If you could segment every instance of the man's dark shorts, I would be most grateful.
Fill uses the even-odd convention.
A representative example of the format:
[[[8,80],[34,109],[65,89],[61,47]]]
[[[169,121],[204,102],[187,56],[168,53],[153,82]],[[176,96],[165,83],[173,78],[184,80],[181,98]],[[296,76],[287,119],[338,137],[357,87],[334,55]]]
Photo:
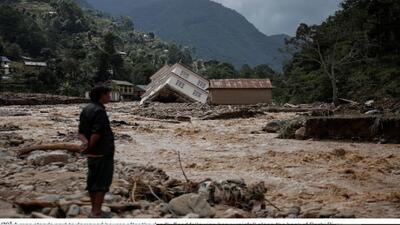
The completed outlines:
[[[112,182],[114,169],[114,156],[103,156],[105,157],[93,158],[89,157],[87,161],[88,167],[87,185],[86,189],[89,193],[100,192],[108,192]]]

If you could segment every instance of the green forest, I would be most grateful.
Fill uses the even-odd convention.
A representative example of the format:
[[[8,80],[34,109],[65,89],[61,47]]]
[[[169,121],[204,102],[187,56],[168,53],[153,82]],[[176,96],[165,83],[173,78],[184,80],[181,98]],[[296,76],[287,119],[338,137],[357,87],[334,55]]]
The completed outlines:
[[[306,24],[300,24],[297,30],[296,36],[287,41],[285,51],[290,52],[294,56],[286,65],[280,81],[275,83],[279,90],[281,101],[304,102],[313,102],[317,101],[328,102],[337,102],[338,98],[343,98],[357,100],[364,100],[382,98],[400,98],[400,1],[394,0],[346,0],[341,3],[341,9],[320,25],[310,26]]]
[[[3,90],[12,90],[80,96],[94,84],[111,79],[127,80],[139,84],[145,84],[149,82],[149,77],[159,68],[167,63],[171,64],[179,61],[190,65],[193,61],[191,56],[190,49],[179,46],[173,43],[164,42],[151,33],[143,33],[135,31],[133,22],[128,18],[124,17],[114,18],[97,11],[89,9],[81,9],[73,0],[11,0],[0,3],[0,55],[8,57],[12,61],[11,65],[13,69],[12,80],[2,86]],[[40,69],[24,67],[21,62],[24,57],[28,57],[35,61],[42,61],[47,62],[48,66]]]
[[[153,33],[143,33],[135,30],[135,22],[126,17],[113,17],[90,8],[81,8],[73,0],[5,0],[0,3],[0,56],[5,56],[12,60],[13,74],[11,81],[0,80],[2,84],[1,90],[36,92],[80,96],[94,84],[110,79],[128,80],[136,84],[147,84],[151,75],[165,64],[184,63],[206,77],[215,79],[230,78],[271,78],[274,88],[274,101],[279,102],[305,103],[314,102],[336,102],[341,98],[356,100],[364,100],[382,98],[400,98],[400,2],[396,0],[344,0],[341,4],[341,9],[320,25],[299,24],[295,37],[286,40],[286,46],[280,50],[289,56],[282,73],[275,72],[266,64],[255,66],[244,65],[240,68],[235,68],[231,63],[215,61],[205,61],[193,57],[195,50],[190,48],[162,40]],[[48,66],[43,69],[25,68],[21,62],[21,56],[47,62]]]

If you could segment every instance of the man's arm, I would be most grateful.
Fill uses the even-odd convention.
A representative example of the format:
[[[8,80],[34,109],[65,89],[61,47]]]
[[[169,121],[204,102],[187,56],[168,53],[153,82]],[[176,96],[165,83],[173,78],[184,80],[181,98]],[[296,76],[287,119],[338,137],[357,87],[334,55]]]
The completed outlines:
[[[84,128],[83,122],[84,118],[84,112],[82,111],[79,118],[78,135],[80,142],[81,140],[80,152],[83,153],[87,151],[88,147],[88,141],[84,134],[83,130]]]
[[[100,139],[101,138],[101,134],[95,133],[91,135],[89,143],[87,149],[88,151],[94,147]]]

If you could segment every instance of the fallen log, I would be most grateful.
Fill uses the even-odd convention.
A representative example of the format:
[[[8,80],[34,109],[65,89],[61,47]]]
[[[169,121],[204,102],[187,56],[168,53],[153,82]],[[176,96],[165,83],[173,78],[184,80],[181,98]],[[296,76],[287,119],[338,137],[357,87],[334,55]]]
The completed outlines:
[[[78,153],[80,152],[80,146],[75,144],[63,143],[59,143],[57,144],[51,144],[32,146],[28,147],[19,149],[16,151],[17,156],[20,157],[31,152],[39,150],[47,151],[56,150],[66,150],[71,152]]]

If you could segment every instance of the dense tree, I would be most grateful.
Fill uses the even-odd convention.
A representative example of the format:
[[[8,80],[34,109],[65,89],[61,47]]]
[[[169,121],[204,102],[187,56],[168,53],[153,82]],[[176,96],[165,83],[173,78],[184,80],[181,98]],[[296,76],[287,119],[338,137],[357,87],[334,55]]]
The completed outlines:
[[[233,65],[228,63],[219,63],[218,65],[212,66],[206,69],[204,73],[204,75],[208,77],[210,79],[220,79],[237,78],[239,77],[239,73],[238,73]]]
[[[31,54],[36,56],[40,54],[41,49],[47,45],[47,39],[43,32],[35,21],[30,17],[23,14],[13,7],[6,5],[0,4],[0,37],[6,42],[19,45],[22,48],[27,52]]]
[[[117,52],[116,48],[120,40],[115,34],[111,32],[107,32],[104,36],[102,45],[98,46],[97,59],[97,71],[95,79],[96,82],[104,82],[111,78],[118,79],[123,77],[124,67],[124,63],[121,55]]]
[[[399,44],[400,40],[399,29],[400,2],[393,0],[347,0],[342,3],[342,9],[337,12],[320,25],[309,26],[305,24],[300,25],[294,38],[288,40],[287,47],[293,54],[293,59],[285,68],[285,74],[287,79],[286,88],[293,101],[330,101],[337,102],[338,97],[364,100],[373,97],[400,97],[400,75],[398,71],[400,63],[399,50]],[[326,90],[332,90],[329,96]]]
[[[54,20],[54,25],[58,30],[62,32],[73,33],[77,33],[86,31],[89,29],[87,20],[82,9],[77,6],[74,1],[70,0],[52,0],[50,3],[55,9],[58,15],[56,20]]]

